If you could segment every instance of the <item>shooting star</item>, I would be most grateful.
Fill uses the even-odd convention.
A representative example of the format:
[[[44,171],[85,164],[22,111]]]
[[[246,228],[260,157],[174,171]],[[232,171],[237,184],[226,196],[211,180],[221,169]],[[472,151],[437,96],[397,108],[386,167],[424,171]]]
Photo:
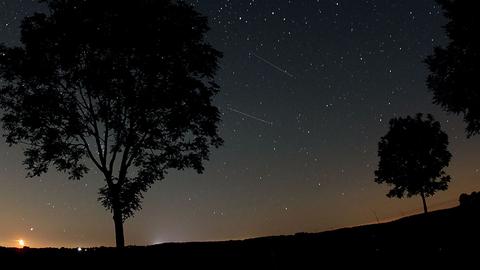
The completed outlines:
[[[283,73],[292,78],[294,78],[296,77],[287,71],[288,70],[283,69],[269,61],[262,57],[257,55],[258,54],[252,53],[252,55],[256,57],[258,59],[269,65],[279,71]]]
[[[257,117],[240,111],[230,107],[226,108],[231,111],[239,114],[254,120],[256,120],[263,123],[273,126],[273,122],[268,121]]]

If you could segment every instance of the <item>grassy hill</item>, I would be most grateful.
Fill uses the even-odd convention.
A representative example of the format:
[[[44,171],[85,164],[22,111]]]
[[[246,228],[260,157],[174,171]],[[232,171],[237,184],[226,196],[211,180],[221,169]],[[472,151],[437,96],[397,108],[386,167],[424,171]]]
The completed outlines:
[[[143,247],[132,246],[119,251],[112,248],[91,248],[81,252],[74,249],[30,249],[0,248],[0,259],[30,262],[65,262],[77,264],[102,263],[117,263],[121,264],[139,262],[143,264],[158,263],[165,265],[224,266],[228,268],[236,268],[233,266],[264,265],[277,267],[294,264],[315,265],[326,263],[375,265],[382,261],[391,261],[397,264],[409,262],[414,264],[420,262],[432,264],[456,258],[473,259],[480,257],[480,210],[476,207],[457,207],[407,217],[392,222],[341,229],[318,233],[298,233],[294,235],[266,237],[234,241],[181,243],[169,243]]]

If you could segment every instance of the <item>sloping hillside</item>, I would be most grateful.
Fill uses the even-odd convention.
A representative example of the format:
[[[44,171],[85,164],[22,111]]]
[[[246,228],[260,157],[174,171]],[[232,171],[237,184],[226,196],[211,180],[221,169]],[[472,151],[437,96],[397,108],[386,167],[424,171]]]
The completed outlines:
[[[144,247],[129,247],[120,251],[110,248],[93,248],[80,252],[74,249],[0,249],[0,258],[30,261],[52,262],[68,261],[70,263],[132,263],[136,262],[146,264],[161,262],[162,265],[226,266],[232,263],[231,267],[259,264],[273,266],[281,266],[285,264],[318,264],[318,261],[341,264],[362,263],[366,265],[375,262],[401,259],[396,263],[421,262],[437,263],[459,257],[475,259],[468,254],[477,254],[480,249],[478,245],[480,238],[480,211],[473,207],[456,207],[448,209],[408,217],[387,223],[362,226],[317,233],[300,233],[288,236],[275,236],[236,241],[184,243],[169,243]]]

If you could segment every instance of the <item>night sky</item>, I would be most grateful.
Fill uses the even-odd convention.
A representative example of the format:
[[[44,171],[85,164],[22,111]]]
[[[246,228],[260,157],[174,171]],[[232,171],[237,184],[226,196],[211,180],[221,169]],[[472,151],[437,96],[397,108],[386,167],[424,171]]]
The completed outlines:
[[[207,37],[215,48],[224,53],[217,79],[222,88],[215,102],[222,112],[221,136],[225,139],[225,146],[213,151],[204,173],[200,176],[191,170],[181,172],[171,171],[164,181],[157,183],[146,194],[142,210],[126,222],[126,244],[144,245],[164,242],[239,239],[261,236],[319,231],[392,219],[422,211],[421,198],[390,199],[385,196],[389,188],[374,183],[374,171],[377,165],[377,142],[387,131],[389,118],[422,112],[434,114],[450,137],[450,147],[453,157],[448,170],[452,177],[449,189],[428,199],[429,208],[436,209],[456,205],[459,194],[480,189],[478,154],[480,150],[480,137],[466,138],[461,117],[447,114],[431,103],[432,97],[425,85],[426,67],[421,61],[438,45],[445,44],[446,38],[441,26],[446,22],[434,0],[342,0],[277,0],[273,1],[249,0],[188,1],[209,18],[211,29]],[[9,148],[2,139],[0,146],[0,246],[15,246],[18,239],[25,239],[28,246],[84,246],[115,245],[112,216],[97,201],[97,192],[104,179],[94,171],[79,181],[72,181],[54,170],[39,178],[26,179],[21,146]],[[33,0],[2,0],[0,4],[0,41],[10,46],[19,44],[19,25],[23,17],[43,9]]]

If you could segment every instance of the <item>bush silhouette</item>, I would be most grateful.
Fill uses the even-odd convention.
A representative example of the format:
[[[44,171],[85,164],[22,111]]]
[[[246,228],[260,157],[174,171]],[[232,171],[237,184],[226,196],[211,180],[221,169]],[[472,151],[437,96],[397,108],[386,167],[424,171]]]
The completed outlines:
[[[473,207],[480,208],[480,193],[478,192],[473,192],[469,195],[465,193],[464,193],[459,196],[459,202],[461,207]]]

